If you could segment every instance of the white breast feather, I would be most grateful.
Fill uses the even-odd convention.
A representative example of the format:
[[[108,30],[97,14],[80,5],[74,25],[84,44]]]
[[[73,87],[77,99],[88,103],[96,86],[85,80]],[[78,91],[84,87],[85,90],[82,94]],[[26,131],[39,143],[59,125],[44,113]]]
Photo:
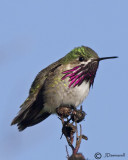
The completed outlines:
[[[90,86],[89,82],[84,81],[80,86],[76,86],[74,89],[75,95],[75,100],[73,97],[74,103],[74,104],[76,107],[82,103],[83,101],[87,96],[89,92],[89,87],[90,89],[89,84]]]

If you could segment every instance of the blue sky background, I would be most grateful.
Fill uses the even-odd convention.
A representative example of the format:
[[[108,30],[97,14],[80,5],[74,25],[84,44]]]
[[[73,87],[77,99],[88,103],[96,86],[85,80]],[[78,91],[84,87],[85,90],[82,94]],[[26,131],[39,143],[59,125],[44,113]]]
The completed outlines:
[[[105,153],[118,154],[126,153],[126,157],[120,158],[117,160],[123,160],[128,159],[128,84],[127,86],[128,78],[128,0],[109,0],[105,1],[101,0],[94,1],[94,0],[63,0],[24,0],[20,1],[14,0],[5,0],[0,2],[0,86],[0,158],[2,160],[37,160],[47,159],[66,160],[66,152],[65,145],[67,144],[64,136],[60,141],[61,131],[61,123],[57,117],[58,116],[52,116],[43,122],[37,125],[27,129],[19,133],[16,126],[11,127],[10,124],[12,120],[19,110],[19,106],[23,103],[28,94],[29,88],[37,73],[42,69],[63,56],[75,47],[83,45],[88,46],[95,50],[100,57],[107,56],[119,56],[118,59],[102,61],[100,64],[96,77],[93,89],[91,89],[88,98],[82,103],[87,114],[85,121],[82,122],[83,129],[83,133],[88,136],[88,141],[83,141],[79,151],[83,153],[85,157],[94,160],[94,153],[99,152],[103,155],[103,159],[111,159],[109,158],[104,158]],[[70,148],[68,147],[69,153],[71,154]],[[117,158],[110,158],[113,160],[117,159]]]

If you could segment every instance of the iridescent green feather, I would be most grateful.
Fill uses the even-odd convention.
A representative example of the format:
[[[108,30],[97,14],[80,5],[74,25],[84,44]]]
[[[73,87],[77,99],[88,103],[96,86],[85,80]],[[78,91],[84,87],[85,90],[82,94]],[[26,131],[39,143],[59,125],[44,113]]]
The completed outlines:
[[[67,64],[72,61],[77,60],[75,59],[80,57],[80,56],[84,57],[85,60],[87,60],[92,57],[95,58],[93,57],[98,58],[98,56],[96,52],[90,48],[88,47],[82,46],[80,47],[75,48],[64,57],[61,59],[61,60],[63,64]]]

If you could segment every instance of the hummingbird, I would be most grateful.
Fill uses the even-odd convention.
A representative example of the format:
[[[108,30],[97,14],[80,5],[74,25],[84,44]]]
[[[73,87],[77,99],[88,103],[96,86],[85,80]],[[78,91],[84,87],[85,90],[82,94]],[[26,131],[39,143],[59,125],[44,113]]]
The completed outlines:
[[[66,55],[64,57],[53,63],[38,73],[30,88],[28,97],[25,101],[20,107],[21,108],[18,114],[13,120],[11,124],[12,125],[17,124],[19,131],[21,131],[28,127],[35,125],[39,123],[47,118],[52,114],[56,114],[56,108],[60,107],[61,106],[69,106],[78,107],[88,95],[90,88],[93,85],[96,74],[99,64],[100,61],[108,59],[117,58],[116,56],[99,58],[98,54],[93,50],[90,48],[85,46],[81,46],[73,49]]]

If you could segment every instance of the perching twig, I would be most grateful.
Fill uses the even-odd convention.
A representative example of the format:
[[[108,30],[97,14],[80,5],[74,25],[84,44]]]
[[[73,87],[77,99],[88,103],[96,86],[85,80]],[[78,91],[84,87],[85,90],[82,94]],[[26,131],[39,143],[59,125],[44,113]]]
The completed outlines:
[[[69,160],[69,155],[67,145],[66,146],[67,157]]]
[[[73,154],[76,154],[78,151],[80,147],[82,136],[82,128],[80,124],[80,136],[78,136],[78,130],[76,133],[76,146],[73,152]],[[77,126],[77,123],[76,124]]]
[[[58,108],[57,107],[56,111],[60,118],[59,119],[61,120],[63,128],[62,126],[62,135],[64,135],[67,141],[69,146],[71,147],[72,151],[72,156],[69,157],[67,146],[66,147],[67,156],[68,160],[84,160],[84,158],[82,154],[78,153],[79,147],[80,149],[81,140],[83,139],[87,140],[88,138],[84,135],[82,135],[82,128],[80,124],[80,135],[78,134],[78,130],[77,123],[81,122],[84,118],[86,114],[82,109],[82,105],[80,109],[81,110],[76,110],[76,108],[67,106],[62,106]],[[75,147],[73,146],[74,136],[75,132],[76,134],[76,142]],[[64,118],[67,118],[67,121],[64,121]],[[67,117],[71,116],[70,117],[70,118]],[[72,124],[75,123],[75,125]],[[73,122],[70,122],[71,121]]]

